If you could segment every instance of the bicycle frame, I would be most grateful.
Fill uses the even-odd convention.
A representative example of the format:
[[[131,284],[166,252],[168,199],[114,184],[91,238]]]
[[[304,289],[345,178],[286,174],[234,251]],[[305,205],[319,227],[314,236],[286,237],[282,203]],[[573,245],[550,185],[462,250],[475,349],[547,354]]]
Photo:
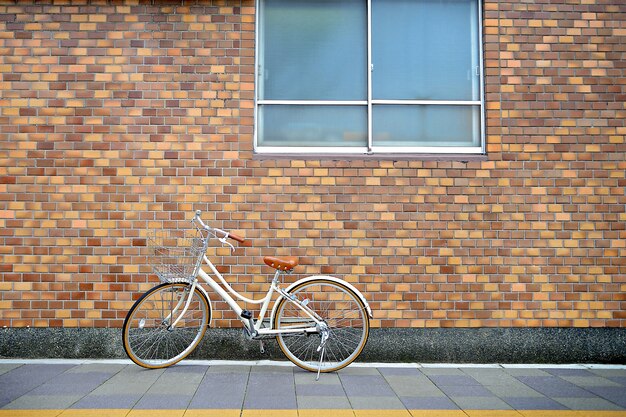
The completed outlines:
[[[193,294],[193,289],[197,284],[199,277],[228,304],[231,310],[235,312],[252,337],[268,335],[286,334],[293,333],[318,333],[321,325],[323,327],[323,320],[313,311],[294,297],[289,296],[287,292],[278,286],[278,283],[281,272],[277,270],[266,294],[263,298],[255,300],[244,297],[230,286],[205,254],[203,258],[213,274],[220,280],[227,290],[225,290],[208,274],[200,267],[196,279],[193,283],[189,296],[190,300]],[[273,329],[271,322],[269,328],[262,328],[263,322],[269,306],[275,292],[278,293],[277,303],[281,297],[294,304],[306,314],[311,320],[315,322],[315,326],[301,327],[303,326],[294,326],[293,328]],[[246,322],[242,316],[243,309],[237,302],[228,292],[230,292],[242,301],[254,304],[260,304],[261,308],[255,325],[252,320]],[[189,300],[185,306],[179,317],[183,316],[189,305]],[[176,322],[171,325],[176,326]]]

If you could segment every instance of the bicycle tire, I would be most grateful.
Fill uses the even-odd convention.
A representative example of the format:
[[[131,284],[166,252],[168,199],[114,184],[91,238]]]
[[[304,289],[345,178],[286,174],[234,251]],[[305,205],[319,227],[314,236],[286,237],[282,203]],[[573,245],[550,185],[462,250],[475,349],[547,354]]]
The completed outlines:
[[[296,365],[306,370],[314,372],[332,372],[344,368],[354,361],[361,353],[367,341],[369,333],[369,317],[364,303],[356,293],[343,284],[331,280],[318,279],[304,282],[291,290],[289,294],[306,303],[307,307],[322,317],[329,329],[329,337],[325,346],[324,360],[320,366],[320,354],[317,350],[320,345],[321,337],[320,333],[291,335],[279,334],[275,337],[280,348],[287,358]],[[316,325],[300,308],[286,298],[281,298],[277,306],[273,324],[274,328],[279,330],[299,322],[311,326]]]
[[[147,368],[163,368],[173,365],[188,356],[197,346],[203,337],[210,319],[211,311],[209,303],[203,292],[195,288],[192,300],[184,316],[180,318],[175,328],[170,326],[178,317],[176,313],[182,311],[189,294],[192,285],[185,283],[164,283],[149,290],[138,299],[129,311],[124,322],[122,335],[124,349],[131,360],[138,365]],[[175,315],[170,317],[173,311]]]

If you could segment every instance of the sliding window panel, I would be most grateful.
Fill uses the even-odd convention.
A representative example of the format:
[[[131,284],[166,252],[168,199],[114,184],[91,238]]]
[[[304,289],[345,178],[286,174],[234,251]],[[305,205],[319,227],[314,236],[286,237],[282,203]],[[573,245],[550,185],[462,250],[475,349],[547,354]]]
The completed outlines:
[[[316,105],[260,105],[258,113],[258,145],[264,147],[308,147],[329,148],[352,147],[363,147],[367,145],[367,107],[347,105],[338,106]]]
[[[395,147],[404,148],[437,147],[480,148],[480,107],[468,105],[374,105],[373,109],[373,147]]]
[[[367,96],[367,13],[366,2],[362,0],[264,0],[261,4],[262,25],[260,29],[259,68],[259,100],[364,100]]]
[[[479,64],[480,48],[479,41],[478,0],[372,0],[372,89],[373,99],[400,100],[453,100],[474,101],[479,100],[480,88]]]

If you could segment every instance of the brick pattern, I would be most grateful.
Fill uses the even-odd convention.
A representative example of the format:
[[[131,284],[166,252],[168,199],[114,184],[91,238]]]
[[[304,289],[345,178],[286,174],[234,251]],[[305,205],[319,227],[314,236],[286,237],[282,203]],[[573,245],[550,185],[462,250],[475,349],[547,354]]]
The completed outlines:
[[[482,161],[266,160],[255,158],[252,151],[254,83],[255,5],[253,0],[178,2],[150,2],[0,2],[0,326],[120,327],[126,312],[139,292],[156,283],[145,263],[145,230],[175,226],[199,208],[213,225],[238,231],[252,242],[231,255],[227,249],[210,248],[221,271],[234,276],[234,287],[254,297],[267,286],[269,270],[259,259],[266,254],[292,254],[302,258],[298,276],[321,273],[342,276],[364,291],[374,310],[374,327],[581,326],[626,326],[626,121],[625,97],[626,6],[618,1],[483,1],[487,139],[488,156]],[[217,303],[216,326],[237,325],[222,303]]]

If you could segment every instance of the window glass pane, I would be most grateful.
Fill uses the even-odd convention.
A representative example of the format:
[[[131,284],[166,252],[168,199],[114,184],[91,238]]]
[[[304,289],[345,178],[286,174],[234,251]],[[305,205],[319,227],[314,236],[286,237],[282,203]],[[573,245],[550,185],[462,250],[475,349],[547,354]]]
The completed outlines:
[[[375,105],[373,109],[373,146],[382,146],[406,147],[415,146],[464,147],[475,147],[480,146],[480,106],[447,106],[435,105],[431,106],[409,105]]]
[[[272,146],[327,147],[347,147],[358,146],[362,147],[367,145],[367,106],[306,106],[284,105],[261,105],[258,111],[258,145],[263,146]]]
[[[477,0],[372,0],[372,60],[374,67],[372,75],[373,99],[456,100],[479,100],[479,77],[475,72],[479,64]]]
[[[366,2],[362,0],[264,0],[262,4],[262,16],[259,79],[260,85],[259,98],[267,100],[366,100],[367,35]]]

